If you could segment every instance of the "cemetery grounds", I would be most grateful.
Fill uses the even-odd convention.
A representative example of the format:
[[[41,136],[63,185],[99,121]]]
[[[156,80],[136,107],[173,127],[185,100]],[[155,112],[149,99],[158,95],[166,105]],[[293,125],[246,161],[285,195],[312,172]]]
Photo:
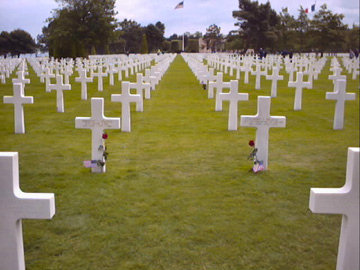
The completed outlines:
[[[282,68],[283,81],[279,81],[277,97],[272,99],[271,116],[286,116],[286,128],[269,130],[269,171],[255,174],[251,172],[252,162],[247,158],[252,149],[247,143],[255,138],[255,128],[241,127],[236,131],[227,131],[228,105],[224,104],[222,112],[214,112],[215,100],[209,98],[181,56],[177,56],[149,100],[144,100],[144,112],[135,112],[135,104],[131,108],[132,132],[126,133],[116,130],[108,130],[107,146],[109,154],[106,174],[94,174],[82,166],[83,160],[89,160],[91,155],[91,130],[75,129],[75,116],[90,117],[90,97],[105,97],[105,117],[121,117],[121,105],[110,101],[111,94],[120,93],[120,82],[115,78],[115,85],[110,87],[108,78],[104,78],[104,92],[97,91],[97,80],[88,84],[88,101],[80,100],[80,83],[74,82],[77,72],[69,79],[73,89],[64,93],[65,113],[56,112],[56,92],[46,93],[45,87],[28,64],[31,84],[25,86],[26,96],[34,96],[34,104],[25,105],[26,134],[14,134],[13,105],[0,103],[0,151],[19,151],[20,185],[24,192],[55,193],[56,213],[52,220],[23,220],[25,256],[27,270],[84,269],[94,270],[135,269],[242,269],[270,270],[274,269],[321,270],[335,269],[341,221],[341,216],[314,214],[308,209],[310,187],[342,187],[345,181],[347,147],[359,147],[359,80],[353,80],[347,75],[347,92],[357,93],[355,101],[346,101],[344,130],[332,130],[335,105],[335,101],[325,100],[325,92],[333,92],[333,83],[328,79],[330,58],[312,89],[303,89],[302,111],[293,111],[295,88],[287,88],[288,76]],[[239,102],[239,115],[255,115],[257,110],[257,95],[270,96],[271,82],[261,78],[261,90],[255,90],[255,76],[250,76],[250,84],[244,84],[242,72],[238,91],[249,94],[249,102]],[[1,96],[12,95],[12,84],[9,78],[6,84],[0,84]],[[236,78],[224,74],[224,82]],[[136,81],[134,75],[125,80]]]

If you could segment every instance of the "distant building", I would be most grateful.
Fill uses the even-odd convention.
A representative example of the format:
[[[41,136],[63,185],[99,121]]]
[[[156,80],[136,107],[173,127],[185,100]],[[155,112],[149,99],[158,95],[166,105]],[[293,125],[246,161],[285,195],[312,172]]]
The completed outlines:
[[[213,52],[210,50],[212,49],[207,47],[207,43],[206,42],[203,38],[199,38],[199,52],[202,53],[209,53]],[[220,52],[225,50],[225,47],[226,39],[221,39],[216,46],[216,52]],[[212,39],[210,42],[210,47],[212,46],[211,45]]]
[[[207,48],[207,46],[206,42],[203,38],[199,38],[199,53],[210,53],[211,51],[211,50]]]

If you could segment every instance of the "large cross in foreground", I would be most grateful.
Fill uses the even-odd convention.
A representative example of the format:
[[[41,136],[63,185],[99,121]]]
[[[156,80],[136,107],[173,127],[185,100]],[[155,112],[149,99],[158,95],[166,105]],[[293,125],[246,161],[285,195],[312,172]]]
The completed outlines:
[[[346,181],[344,186],[340,188],[311,188],[310,194],[309,207],[312,212],[326,214],[343,214],[337,260],[337,270],[354,270],[360,269],[359,258],[359,202],[359,156],[360,148],[348,148],[346,176]]]
[[[286,127],[286,117],[282,116],[270,116],[271,97],[267,96],[258,96],[258,110],[257,114],[253,116],[247,115],[242,115],[240,125],[250,127],[257,127],[256,136],[255,146],[257,149],[257,160],[262,161],[265,170],[267,169],[268,161],[268,149],[269,133],[269,129],[273,127]]]
[[[33,104],[33,97],[31,96],[24,96],[24,85],[20,83],[14,83],[13,86],[13,96],[4,96],[3,98],[3,102],[6,103],[14,104],[14,115],[15,133],[18,134],[23,134],[25,133],[25,129],[24,112],[23,104]]]
[[[18,156],[18,152],[0,152],[0,270],[25,270],[25,264],[22,229],[22,219],[51,219],[55,213],[55,203],[54,194],[46,193],[26,193],[22,192],[19,186],[19,177]]]
[[[104,162],[104,151],[103,134],[105,129],[120,129],[120,118],[109,118],[104,116],[104,98],[91,98],[91,117],[75,117],[75,128],[84,129],[91,129],[92,133],[92,160]],[[106,165],[101,166],[99,163],[97,167],[92,167],[92,172],[102,173],[106,171]]]

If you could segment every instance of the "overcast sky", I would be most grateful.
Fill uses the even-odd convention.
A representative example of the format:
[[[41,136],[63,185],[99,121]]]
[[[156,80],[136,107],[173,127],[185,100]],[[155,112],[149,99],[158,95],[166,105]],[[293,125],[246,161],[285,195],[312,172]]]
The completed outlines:
[[[160,21],[165,24],[165,36],[168,37],[174,33],[181,34],[185,32],[193,33],[197,31],[205,33],[208,26],[212,24],[216,24],[221,27],[222,33],[226,34],[231,30],[237,29],[234,25],[235,20],[232,16],[232,10],[238,10],[238,0],[184,0],[184,8],[175,10],[174,7],[182,0],[116,0],[117,19],[120,21],[126,18],[134,20],[143,26]],[[19,28],[29,32],[35,38],[40,33],[46,19],[51,16],[51,11],[59,5],[53,0],[0,0],[0,31],[10,31]],[[318,0],[316,3],[316,11],[323,3],[327,4],[329,9],[335,13],[341,13],[345,15],[343,22],[350,25],[354,23],[359,25],[359,0]],[[278,0],[270,0],[271,6],[279,13],[283,7],[288,7],[289,13],[297,17],[300,5],[310,10],[311,5],[315,3],[315,0],[284,1]],[[262,3],[268,2],[265,0],[258,1]],[[310,18],[313,14],[309,13]]]

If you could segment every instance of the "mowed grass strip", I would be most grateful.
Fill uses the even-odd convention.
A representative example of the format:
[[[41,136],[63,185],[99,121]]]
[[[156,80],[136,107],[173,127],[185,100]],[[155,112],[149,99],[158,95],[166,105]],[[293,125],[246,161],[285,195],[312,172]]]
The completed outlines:
[[[242,127],[235,132],[227,131],[228,104],[224,104],[224,112],[214,112],[215,102],[210,100],[182,58],[178,55],[150,99],[144,101],[144,113],[136,112],[132,106],[132,133],[123,133],[119,130],[108,130],[109,137],[107,141],[109,156],[106,174],[91,174],[90,170],[82,167],[82,161],[91,158],[91,134],[89,130],[75,129],[75,116],[90,116],[90,97],[105,97],[105,117],[121,117],[121,105],[110,101],[110,94],[120,93],[121,83],[116,80],[115,86],[110,86],[105,78],[104,92],[98,92],[96,79],[89,86],[89,100],[80,100],[80,84],[71,77],[72,91],[65,91],[65,113],[56,113],[56,93],[45,93],[45,88],[30,68],[31,84],[25,88],[26,95],[34,96],[35,104],[25,106],[26,135],[13,135],[13,105],[0,104],[0,151],[19,151],[21,189],[26,192],[53,192],[56,196],[56,214],[52,220],[24,220],[23,225],[27,270],[84,269],[255,269],[333,269],[335,265],[341,220],[341,216],[312,214],[308,209],[309,187],[341,187],[345,180],[347,147],[359,146],[359,82],[348,77],[347,92],[357,92],[356,101],[346,101],[344,130],[332,130],[335,101],[325,100],[325,92],[334,90],[329,79],[329,62],[311,90],[304,90],[302,111],[293,111],[294,88],[287,88],[288,74],[278,85],[278,97],[272,100],[271,115],[287,116],[287,127],[270,129],[269,171],[254,175],[249,170],[253,164],[246,158],[251,150],[247,142],[255,137],[255,129]],[[255,90],[253,75],[248,85],[243,84],[243,72],[239,85],[239,91],[249,93],[249,102],[239,102],[239,115],[256,115],[258,95],[270,95],[271,83],[262,78],[261,90]],[[5,85],[0,85],[1,96],[13,94],[9,79]],[[225,74],[225,80],[235,79]],[[135,81],[134,75],[128,79]]]

